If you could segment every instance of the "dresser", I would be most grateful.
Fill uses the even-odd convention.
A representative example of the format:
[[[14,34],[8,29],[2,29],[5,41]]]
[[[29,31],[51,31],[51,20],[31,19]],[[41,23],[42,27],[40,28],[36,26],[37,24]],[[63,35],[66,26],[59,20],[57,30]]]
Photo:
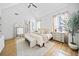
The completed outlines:
[[[54,32],[53,34],[52,32],[53,38],[53,39],[57,41],[64,42],[64,33],[62,33]]]

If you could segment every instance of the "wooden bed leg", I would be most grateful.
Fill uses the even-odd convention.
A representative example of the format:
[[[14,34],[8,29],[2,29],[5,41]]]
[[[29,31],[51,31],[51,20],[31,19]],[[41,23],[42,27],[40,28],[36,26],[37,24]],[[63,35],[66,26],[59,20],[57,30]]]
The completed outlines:
[[[44,42],[42,47],[45,47],[45,43]]]
[[[39,47],[42,47],[40,48],[45,47],[45,43],[44,42],[42,46]]]

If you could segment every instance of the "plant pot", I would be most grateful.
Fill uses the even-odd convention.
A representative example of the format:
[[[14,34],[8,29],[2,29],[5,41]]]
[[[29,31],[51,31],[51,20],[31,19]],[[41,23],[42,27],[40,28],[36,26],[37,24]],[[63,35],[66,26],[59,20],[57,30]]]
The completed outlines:
[[[78,46],[75,44],[71,42],[68,43],[68,44],[71,49],[76,50],[78,49]]]

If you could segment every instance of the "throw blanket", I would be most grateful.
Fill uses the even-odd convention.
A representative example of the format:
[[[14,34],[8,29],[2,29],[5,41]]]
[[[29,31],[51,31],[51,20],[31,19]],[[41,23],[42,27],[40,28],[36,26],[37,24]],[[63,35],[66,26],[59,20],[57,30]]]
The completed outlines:
[[[40,35],[34,34],[36,33],[31,33],[32,36],[36,39],[36,43],[42,47],[42,46],[44,42],[43,37]]]
[[[42,34],[43,39],[44,43],[47,43],[52,37],[52,35],[50,34]]]

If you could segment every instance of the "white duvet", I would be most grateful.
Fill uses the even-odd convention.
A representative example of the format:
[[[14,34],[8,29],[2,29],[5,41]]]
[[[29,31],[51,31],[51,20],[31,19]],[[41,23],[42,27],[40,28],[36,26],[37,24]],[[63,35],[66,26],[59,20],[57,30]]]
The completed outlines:
[[[51,40],[52,35],[50,34],[40,34],[30,33],[30,35],[29,33],[30,37],[34,38],[36,40],[36,44],[41,46],[42,48],[43,43],[47,43],[49,40],[50,38]],[[25,38],[27,38],[28,35],[26,34]]]

